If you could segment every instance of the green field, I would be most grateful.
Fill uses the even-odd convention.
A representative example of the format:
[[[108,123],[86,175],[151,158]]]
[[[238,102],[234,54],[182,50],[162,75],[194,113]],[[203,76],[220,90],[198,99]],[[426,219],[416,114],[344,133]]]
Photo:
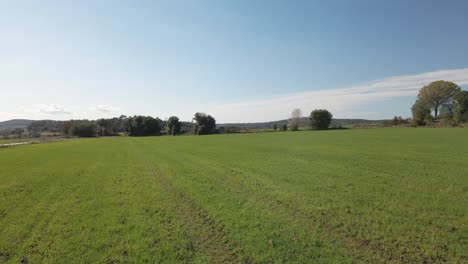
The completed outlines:
[[[0,263],[39,262],[79,263],[156,262],[297,262],[301,263],[322,262],[439,262],[462,263],[468,261],[468,129],[364,129],[350,130],[264,133],[232,135],[136,138],[122,137],[75,140],[0,149]]]

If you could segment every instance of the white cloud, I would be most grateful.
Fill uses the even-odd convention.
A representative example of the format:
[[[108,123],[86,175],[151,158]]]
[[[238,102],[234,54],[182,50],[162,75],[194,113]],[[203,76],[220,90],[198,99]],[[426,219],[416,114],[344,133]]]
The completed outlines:
[[[89,108],[90,110],[99,112],[104,113],[114,113],[120,111],[120,108],[110,106],[106,105],[95,105],[97,106],[92,106]]]
[[[116,116],[119,111],[121,111],[120,108],[104,105],[95,105],[90,107],[77,105],[69,105],[65,106],[60,104],[34,104],[30,105],[22,105],[17,107],[17,111],[5,112],[0,112],[0,120],[19,119],[31,119],[35,120],[46,119],[64,120],[71,119],[96,119],[106,117]]]
[[[460,85],[468,85],[468,68],[463,69],[447,70],[430,72],[414,75],[397,76],[374,81],[360,85],[344,88],[308,91],[298,93],[282,95],[266,98],[241,102],[221,104],[209,109],[209,113],[216,117],[220,117],[220,122],[253,122],[277,120],[283,118],[287,118],[293,108],[300,108],[306,113],[317,108],[325,108],[330,110],[336,117],[349,117],[349,112],[353,112],[357,108],[367,104],[381,101],[393,98],[407,96],[416,96],[420,88],[436,80],[446,80],[454,82]],[[367,109],[366,113],[358,114],[355,118],[367,116],[374,109]]]
[[[327,108],[338,118],[390,118],[381,113],[379,109],[373,109],[372,104],[395,98],[407,96],[416,96],[420,88],[435,80],[446,80],[454,82],[460,85],[468,85],[468,68],[463,69],[443,70],[412,75],[396,76],[373,81],[358,85],[334,89],[313,89],[302,92],[234,102],[221,102],[210,106],[200,103],[183,104],[174,106],[170,113],[163,113],[167,109],[145,108],[137,104],[129,104],[124,111],[116,107],[103,104],[87,106],[52,104],[35,104],[1,109],[0,120],[5,120],[17,118],[34,119],[93,119],[116,116],[120,113],[130,115],[136,114],[149,115],[156,115],[162,118],[175,114],[183,120],[190,120],[194,113],[198,111],[204,111],[214,116],[219,123],[234,122],[253,122],[268,121],[288,118],[292,109],[300,108],[304,114],[318,108]],[[401,115],[405,113],[409,113],[410,105],[401,109],[395,108],[394,115]],[[13,87],[14,82],[10,83],[4,87]],[[21,89],[27,89],[27,84]]]
[[[59,115],[72,114],[72,111],[71,111],[64,106],[63,105],[55,104],[34,104],[36,105],[21,106],[20,108],[23,112],[33,114],[41,113],[49,115]]]

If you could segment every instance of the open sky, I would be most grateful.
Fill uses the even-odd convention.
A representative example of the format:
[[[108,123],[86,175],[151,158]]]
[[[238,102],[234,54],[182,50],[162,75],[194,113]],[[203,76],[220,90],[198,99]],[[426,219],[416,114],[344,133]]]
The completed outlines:
[[[286,119],[294,108],[301,108],[304,115],[317,108],[328,108],[337,118],[390,118],[396,115],[410,116],[410,109],[419,88],[434,80],[442,79],[455,82],[464,88],[468,89],[468,1],[393,0],[293,1],[190,0],[150,1],[65,1],[19,1],[0,0],[0,121],[16,118],[43,119],[95,118],[137,114],[157,116],[163,119],[175,114],[184,120],[190,120],[195,112],[205,112],[214,116],[218,122],[250,122]]]

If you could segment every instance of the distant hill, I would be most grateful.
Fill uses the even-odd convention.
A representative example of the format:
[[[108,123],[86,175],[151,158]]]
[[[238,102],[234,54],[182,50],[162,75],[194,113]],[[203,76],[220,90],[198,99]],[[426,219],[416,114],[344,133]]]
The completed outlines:
[[[331,126],[334,127],[340,126],[345,127],[375,127],[384,125],[384,121],[385,122],[390,120],[377,120],[355,119],[333,119]],[[271,129],[276,124],[279,128],[283,125],[288,123],[288,119],[282,120],[266,122],[248,123],[232,123],[218,124],[217,127],[225,126],[223,127],[232,126],[239,127],[243,129]],[[308,117],[303,117],[300,121],[300,127],[306,127],[310,126],[310,121]]]
[[[0,122],[0,129],[10,129],[21,128],[25,128],[30,125],[33,121],[34,120],[22,119],[14,119],[12,120],[11,120]]]

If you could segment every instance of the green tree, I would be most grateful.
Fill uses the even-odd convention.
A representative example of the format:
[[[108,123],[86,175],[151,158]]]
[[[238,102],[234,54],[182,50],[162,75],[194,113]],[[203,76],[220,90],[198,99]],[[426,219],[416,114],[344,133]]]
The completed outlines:
[[[97,126],[95,122],[94,121],[84,120],[70,120],[71,124],[70,131],[72,136],[83,137],[96,137],[97,133]]]
[[[412,125],[417,126],[425,125],[430,119],[432,119],[430,107],[426,104],[422,103],[418,98],[414,104],[411,109],[412,113]]]
[[[167,134],[174,135],[172,136],[179,134],[181,129],[181,122],[180,122],[178,117],[174,116],[172,116],[167,120],[166,125]]]
[[[134,117],[129,117],[125,120],[124,125],[126,133],[130,136],[151,136],[160,135],[160,131],[162,122],[159,118],[155,118],[148,116],[132,116]]]
[[[70,121],[64,121],[62,124],[62,130],[61,128],[62,134],[66,137],[67,137],[71,136],[71,132],[72,122]]]
[[[161,120],[158,119],[160,118],[155,118],[151,117],[147,116],[149,117],[145,117],[144,120],[143,124],[144,128],[143,131],[144,131],[143,135],[145,136],[149,136],[160,135],[161,125]]]
[[[194,133],[198,135],[201,135],[212,134],[216,132],[216,120],[211,116],[204,113],[196,112],[193,119],[195,122],[194,129]]]
[[[273,129],[275,132],[278,128],[278,125],[276,124],[273,125]]]
[[[417,99],[421,105],[419,105],[416,107],[427,108],[434,112],[434,119],[438,118],[439,111],[441,107],[445,106],[449,108],[453,103],[454,97],[461,89],[457,84],[446,81],[440,80],[431,83],[428,85],[420,89]]]
[[[323,130],[328,129],[331,123],[333,116],[328,110],[322,109],[317,109],[313,111],[312,111],[309,118],[311,122],[312,129],[321,130]]]
[[[112,123],[111,119],[99,119],[97,120],[96,120],[98,135],[101,136],[109,136],[113,135],[112,127]]]
[[[468,91],[462,91],[464,90],[460,91],[456,94],[454,99],[455,103],[454,108],[454,116],[456,121],[459,122],[467,122],[468,120]]]

